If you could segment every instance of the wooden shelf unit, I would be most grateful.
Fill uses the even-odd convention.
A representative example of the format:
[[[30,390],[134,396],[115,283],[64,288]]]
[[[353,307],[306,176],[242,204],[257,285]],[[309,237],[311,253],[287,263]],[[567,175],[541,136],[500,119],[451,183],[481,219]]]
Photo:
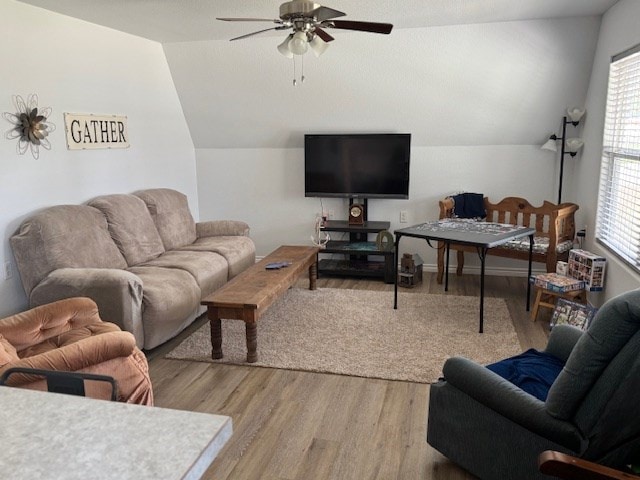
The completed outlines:
[[[346,221],[328,220],[321,229],[328,232],[341,232],[349,234],[349,240],[330,240],[325,248],[321,250],[319,254],[342,254],[346,257],[341,260],[321,258],[318,264],[318,274],[374,278],[381,278],[387,283],[394,283],[396,271],[394,264],[394,249],[386,250],[379,250],[375,241],[370,241],[369,236],[390,229],[390,221],[365,221],[363,225],[351,225]],[[382,260],[368,258],[373,256],[382,257]]]

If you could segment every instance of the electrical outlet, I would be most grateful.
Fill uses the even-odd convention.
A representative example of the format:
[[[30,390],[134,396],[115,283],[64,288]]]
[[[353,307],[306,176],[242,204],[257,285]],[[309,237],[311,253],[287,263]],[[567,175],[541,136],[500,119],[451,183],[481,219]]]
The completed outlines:
[[[4,279],[7,280],[11,279],[13,276],[13,270],[12,265],[10,261],[6,261],[4,264]]]
[[[400,223],[407,223],[408,221],[408,212],[405,210],[401,211],[400,212]]]

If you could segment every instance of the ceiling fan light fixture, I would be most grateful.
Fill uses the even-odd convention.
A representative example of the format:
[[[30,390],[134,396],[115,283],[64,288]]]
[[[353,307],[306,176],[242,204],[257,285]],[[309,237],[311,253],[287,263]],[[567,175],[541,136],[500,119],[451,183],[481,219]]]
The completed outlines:
[[[289,34],[281,44],[277,46],[277,50],[284,56],[288,58],[293,58],[293,54],[290,49],[289,47],[289,43],[293,36],[293,34]]]
[[[323,54],[326,49],[328,48],[329,44],[323,40],[317,35],[314,35],[313,39],[308,43],[315,56],[318,57]]]
[[[295,55],[302,55],[306,53],[309,44],[306,33],[302,31],[298,31],[293,34],[292,38],[288,41],[288,47],[291,53]]]

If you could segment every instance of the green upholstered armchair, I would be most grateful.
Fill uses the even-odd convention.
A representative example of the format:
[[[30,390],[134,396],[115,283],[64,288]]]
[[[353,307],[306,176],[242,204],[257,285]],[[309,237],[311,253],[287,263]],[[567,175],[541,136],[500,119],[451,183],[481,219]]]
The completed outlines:
[[[640,403],[640,289],[617,296],[603,305],[586,332],[564,325],[556,326],[552,331],[545,351],[566,362],[564,367],[551,386],[545,401],[539,400],[485,367],[460,357],[448,358],[443,368],[443,378],[431,386],[427,431],[427,442],[451,460],[482,479],[548,479],[538,470],[537,459],[544,450],[554,450],[615,468],[639,461],[640,457],[640,416],[637,408]]]

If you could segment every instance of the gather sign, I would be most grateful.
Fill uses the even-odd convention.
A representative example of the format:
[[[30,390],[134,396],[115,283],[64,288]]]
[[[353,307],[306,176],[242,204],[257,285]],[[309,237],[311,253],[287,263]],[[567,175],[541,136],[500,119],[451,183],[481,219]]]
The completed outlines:
[[[68,150],[93,149],[102,149],[125,148],[129,148],[129,140],[127,128],[127,116],[84,114],[64,113],[67,144]]]

